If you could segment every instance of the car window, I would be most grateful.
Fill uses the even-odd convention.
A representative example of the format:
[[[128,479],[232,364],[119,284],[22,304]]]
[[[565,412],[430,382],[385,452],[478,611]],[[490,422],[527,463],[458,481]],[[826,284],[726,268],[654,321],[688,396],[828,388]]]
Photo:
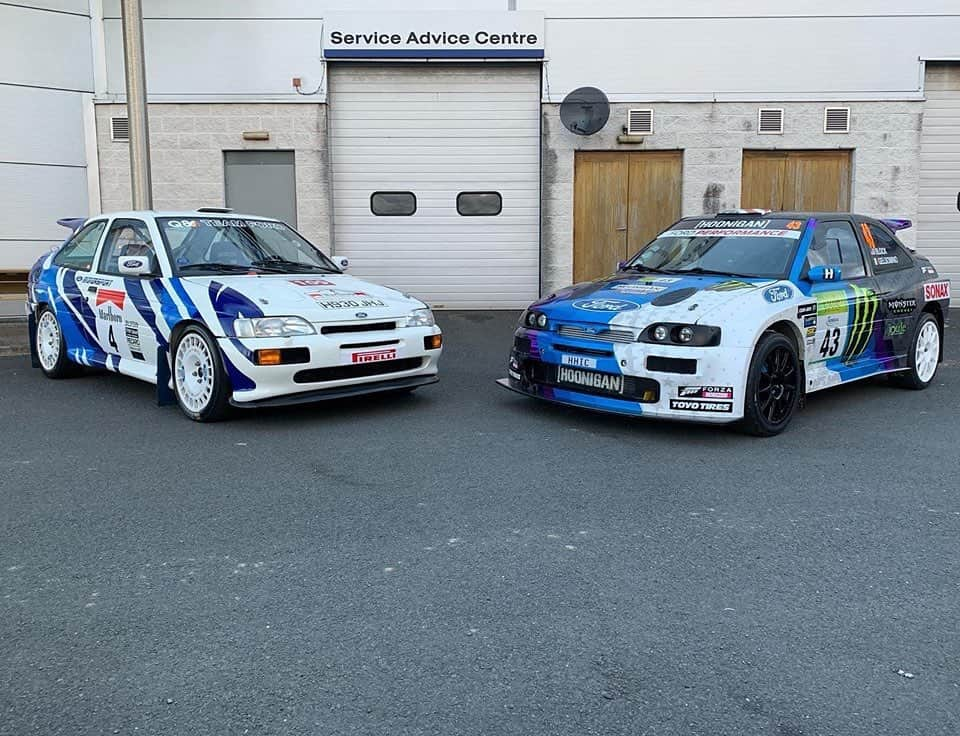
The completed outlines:
[[[860,226],[864,241],[868,247],[868,252],[875,273],[883,273],[903,269],[912,266],[912,260],[906,251],[894,237],[882,227],[873,223],[862,222]]]
[[[99,272],[105,274],[120,275],[118,261],[121,256],[149,256],[156,265],[156,251],[145,222],[140,220],[124,219],[118,219],[113,222],[105,240],[99,265]]]
[[[106,225],[106,221],[98,220],[87,225],[79,230],[58,252],[54,259],[54,264],[63,267],[78,270],[90,270],[99,241]]]
[[[858,279],[866,275],[862,254],[852,224],[847,221],[822,221],[817,223],[807,258],[806,270],[814,266],[840,266],[843,279]]]

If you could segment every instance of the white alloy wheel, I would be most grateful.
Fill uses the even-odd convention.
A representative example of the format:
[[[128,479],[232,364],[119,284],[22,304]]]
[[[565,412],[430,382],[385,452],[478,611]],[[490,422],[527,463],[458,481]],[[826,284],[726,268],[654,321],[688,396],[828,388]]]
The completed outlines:
[[[62,343],[60,328],[56,318],[52,311],[47,310],[42,313],[37,324],[36,335],[36,345],[38,358],[44,370],[48,372],[54,371],[60,358],[61,347]]]
[[[938,364],[940,352],[940,339],[938,327],[935,321],[931,320],[924,323],[917,335],[915,347],[915,361],[917,378],[925,384],[933,378]]]
[[[174,368],[177,394],[185,408],[194,413],[202,413],[210,403],[215,391],[216,369],[214,358],[207,343],[199,333],[191,332],[184,336],[177,346]]]

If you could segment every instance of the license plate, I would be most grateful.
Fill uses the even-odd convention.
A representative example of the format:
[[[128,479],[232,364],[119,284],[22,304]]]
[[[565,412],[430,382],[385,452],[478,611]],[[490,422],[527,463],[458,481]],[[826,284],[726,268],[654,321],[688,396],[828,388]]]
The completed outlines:
[[[597,365],[597,359],[583,356],[563,354],[561,357],[561,363],[566,366],[576,367],[590,369],[596,369]]]
[[[576,387],[584,387],[609,393],[622,394],[624,386],[622,375],[618,375],[595,372],[562,365],[558,367],[557,382],[561,384]]]

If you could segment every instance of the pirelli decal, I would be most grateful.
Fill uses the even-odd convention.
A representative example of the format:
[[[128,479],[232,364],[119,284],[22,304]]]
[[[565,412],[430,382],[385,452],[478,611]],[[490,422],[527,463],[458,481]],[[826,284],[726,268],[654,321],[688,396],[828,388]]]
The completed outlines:
[[[875,292],[855,285],[851,285],[853,292],[853,313],[846,344],[842,357],[843,363],[851,363],[858,359],[863,353],[869,344],[873,331],[879,301]]]

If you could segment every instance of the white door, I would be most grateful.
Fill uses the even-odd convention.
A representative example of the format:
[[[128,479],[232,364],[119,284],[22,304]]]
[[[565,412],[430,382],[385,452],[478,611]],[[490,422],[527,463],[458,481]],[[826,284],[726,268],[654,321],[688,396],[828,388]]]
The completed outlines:
[[[960,194],[960,63],[931,63],[927,64],[925,83],[926,94],[921,139],[921,152],[917,246],[919,251],[930,258],[941,274],[951,279],[953,290],[960,288],[960,212],[957,207]]]
[[[329,102],[334,210],[334,252],[349,258],[354,275],[401,289],[439,308],[520,308],[537,297],[539,291],[540,65],[445,65],[423,64],[374,65],[330,64]]]

